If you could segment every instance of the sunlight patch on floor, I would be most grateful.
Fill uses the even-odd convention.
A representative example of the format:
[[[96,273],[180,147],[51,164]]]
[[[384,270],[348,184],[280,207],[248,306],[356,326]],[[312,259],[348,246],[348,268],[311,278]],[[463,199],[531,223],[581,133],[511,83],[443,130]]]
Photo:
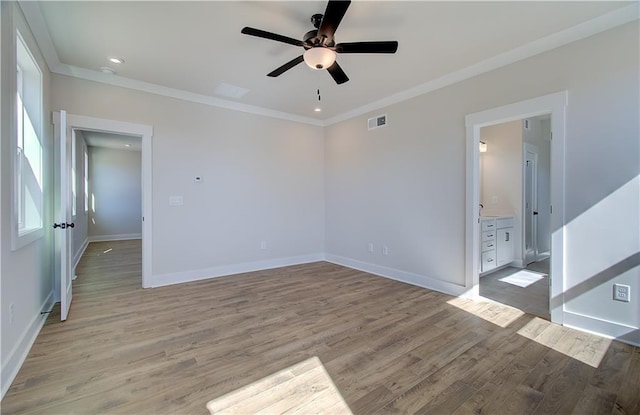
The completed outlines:
[[[448,304],[456,307],[494,324],[504,328],[509,326],[513,322],[525,314],[524,312],[515,308],[501,304],[482,298],[477,301],[470,300],[464,298],[458,297],[447,301]]]
[[[318,357],[310,358],[208,402],[206,406],[211,414],[278,413],[353,414]]]
[[[521,287],[525,288],[546,277],[546,274],[539,273],[523,269],[515,273],[499,279],[500,281]]]
[[[595,368],[599,366],[610,345],[612,340],[593,334],[583,332],[555,324],[540,318],[536,317],[520,329],[517,333],[540,344]]]

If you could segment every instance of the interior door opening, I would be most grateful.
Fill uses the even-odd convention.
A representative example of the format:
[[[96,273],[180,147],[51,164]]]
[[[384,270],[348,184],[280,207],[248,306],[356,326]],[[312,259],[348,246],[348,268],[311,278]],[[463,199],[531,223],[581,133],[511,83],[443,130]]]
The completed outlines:
[[[505,265],[526,273],[525,246],[525,223],[524,216],[525,196],[520,189],[520,198],[497,191],[481,194],[481,172],[492,168],[482,157],[491,155],[491,143],[486,141],[480,132],[484,128],[516,121],[518,128],[524,129],[527,120],[542,116],[549,122],[549,147],[548,168],[542,169],[540,157],[537,164],[539,188],[541,171],[549,175],[544,179],[548,182],[547,202],[541,199],[538,191],[538,209],[530,212],[539,212],[529,225],[537,231],[537,259],[530,266],[537,264],[541,259],[547,263],[539,264],[548,267],[548,281],[549,287],[546,301],[549,319],[561,325],[564,321],[564,205],[564,154],[568,92],[563,91],[466,115],[465,120],[467,132],[466,227],[466,272],[465,285],[467,289],[465,296],[476,299],[480,297],[480,276],[484,274],[484,266],[495,263],[489,260],[499,257],[496,252],[489,252],[498,242],[496,236],[501,228],[500,237],[505,239],[507,249],[514,249],[511,261]],[[523,144],[519,143],[510,167],[518,173],[513,175],[511,185],[525,187],[526,166]],[[541,226],[547,226],[549,236],[548,246],[544,246],[540,233]],[[522,274],[514,277],[529,283],[537,276]],[[545,219],[541,219],[542,205],[548,206]],[[481,219],[488,219],[485,225]],[[495,146],[495,150],[500,150],[500,146]],[[500,255],[503,262],[506,256]],[[482,234],[491,230],[486,236]]]
[[[483,208],[480,214],[481,236],[478,242],[481,260],[479,296],[511,306],[549,320],[549,260],[538,261],[538,237],[550,241],[550,234],[548,217],[550,209],[549,193],[550,143],[551,128],[549,113],[544,115],[487,126],[480,129],[480,138],[484,144],[479,166],[480,202]],[[545,221],[537,221],[542,216]]]
[[[88,236],[88,220],[96,217],[91,214],[98,206],[94,195],[89,186],[90,163],[89,158],[91,143],[97,147],[106,147],[139,150],[138,178],[140,191],[138,216],[137,220],[141,222],[140,231],[137,235],[142,241],[142,288],[149,287],[151,274],[151,237],[152,223],[151,200],[151,148],[152,126],[142,125],[70,114],[61,111],[54,113],[56,142],[65,144],[59,146],[59,166],[55,189],[57,203],[56,217],[66,222],[79,221],[78,229],[67,227],[65,234],[56,234],[56,288],[55,292],[56,300],[61,302],[61,319],[66,320],[70,309],[72,296],[72,276],[75,265],[73,260],[78,258],[82,253],[77,241],[74,249],[74,230],[81,231],[80,220],[87,220],[84,230]],[[85,247],[90,238],[78,238],[85,240]],[[115,239],[122,238],[123,234],[118,234]],[[83,172],[81,181],[79,171]],[[71,145],[73,138],[75,146]],[[134,233],[126,236],[136,236]]]

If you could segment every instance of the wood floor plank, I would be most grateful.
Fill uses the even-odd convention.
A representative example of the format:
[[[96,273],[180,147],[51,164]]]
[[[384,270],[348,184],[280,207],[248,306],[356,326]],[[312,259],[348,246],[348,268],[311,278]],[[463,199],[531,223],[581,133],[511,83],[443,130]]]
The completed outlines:
[[[141,289],[141,241],[91,242],[78,267],[69,319],[60,323],[59,309],[50,315],[2,403],[2,414],[61,413],[168,414],[178,413],[207,414],[206,403],[227,394],[237,392],[256,382],[272,382],[274,374],[293,370],[298,363],[316,358],[319,366],[288,398],[278,400],[268,387],[252,391],[257,400],[244,403],[246,411],[343,413],[338,403],[321,406],[337,396],[326,385],[332,384],[353,413],[532,413],[591,413],[639,414],[640,354],[638,348],[565,328],[499,304],[457,298],[324,262],[307,264],[150,289]]]

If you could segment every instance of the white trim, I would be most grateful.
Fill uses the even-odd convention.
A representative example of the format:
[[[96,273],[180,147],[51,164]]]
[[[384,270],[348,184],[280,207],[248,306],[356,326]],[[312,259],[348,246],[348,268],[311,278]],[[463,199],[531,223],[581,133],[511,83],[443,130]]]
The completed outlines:
[[[75,255],[74,254],[73,262],[72,271],[73,269],[72,275],[76,276],[75,275],[75,270],[79,262],[87,248],[89,243],[89,239],[87,238],[86,237],[81,247]]]
[[[70,65],[60,64],[55,72],[56,73],[82,79],[135,90],[196,103],[264,116],[323,127],[324,123],[320,120],[284,112],[209,96],[155,84],[128,78],[112,74],[107,74],[100,72]]]
[[[202,269],[158,275],[152,277],[150,287],[158,287],[188,282],[233,275],[237,274],[264,270],[294,265],[316,262],[324,260],[324,255],[320,253],[283,258],[272,259],[234,264],[219,266],[210,268]]]
[[[327,126],[419,96],[471,78],[568,44],[639,19],[639,4],[635,3],[629,6],[623,7],[577,25],[518,47],[467,67],[447,74],[441,77],[346,112],[340,115],[325,120],[324,125]]]
[[[125,234],[103,235],[96,235],[88,236],[88,242],[92,243],[93,242],[106,242],[110,241],[131,240],[142,239],[142,233],[138,233],[136,234]]]
[[[2,362],[0,381],[1,397],[3,398],[8,390],[23,364],[46,320],[48,314],[36,313],[30,322],[14,347],[8,355],[8,358]],[[54,305],[53,298],[53,290],[45,299],[40,308],[40,312],[48,312],[52,310]]]
[[[217,98],[108,74],[64,64],[60,62],[40,9],[38,2],[18,2],[34,35],[51,72],[64,75],[156,94],[198,103],[318,126],[327,126],[419,96],[513,63],[625,24],[639,18],[639,4],[635,2],[628,6],[620,8],[582,23],[500,54],[475,64],[390,96],[356,108],[325,120],[321,120]]]
[[[564,311],[565,245],[564,229],[565,157],[566,116],[568,101],[568,91],[563,91],[468,115],[465,118],[467,140],[466,144],[467,170],[466,177],[465,274],[466,296],[476,299],[479,295],[479,213],[478,209],[479,199],[479,153],[480,127],[551,113],[552,140],[551,145],[551,203],[553,210],[550,219],[552,232],[551,243],[551,265],[549,275],[551,284],[550,295],[550,313],[552,322],[562,324]]]
[[[142,284],[143,288],[150,287],[149,283],[152,273],[152,145],[153,127],[149,125],[138,124],[78,115],[72,114],[67,114],[67,124],[68,128],[103,132],[107,132],[141,137],[142,143],[141,157],[142,183],[142,214],[143,218],[142,227]]]
[[[599,319],[565,310],[564,315],[564,326],[623,342],[640,348],[640,328],[629,326],[614,322]],[[589,327],[588,331],[585,327]]]
[[[401,282],[440,292],[454,296],[460,296],[466,292],[466,287],[422,275],[357,260],[330,254],[326,254],[324,259],[328,262],[369,273]]]

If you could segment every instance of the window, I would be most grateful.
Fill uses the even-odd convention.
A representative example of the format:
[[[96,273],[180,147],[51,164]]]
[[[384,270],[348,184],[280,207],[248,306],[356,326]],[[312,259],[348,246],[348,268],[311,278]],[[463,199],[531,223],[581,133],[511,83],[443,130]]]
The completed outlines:
[[[14,202],[13,207],[14,249],[24,246],[43,235],[43,151],[41,139],[42,131],[42,73],[19,32],[17,32],[16,41],[16,119],[14,160],[13,169]]]

